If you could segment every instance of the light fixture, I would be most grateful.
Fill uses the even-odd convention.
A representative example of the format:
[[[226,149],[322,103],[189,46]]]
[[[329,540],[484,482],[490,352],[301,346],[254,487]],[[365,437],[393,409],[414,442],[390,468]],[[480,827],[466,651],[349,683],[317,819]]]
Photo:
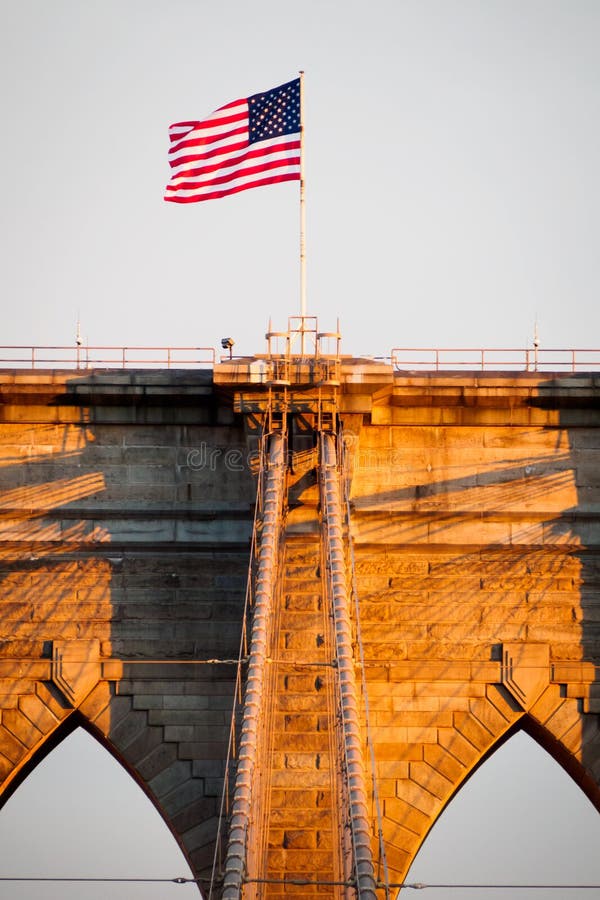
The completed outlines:
[[[222,348],[229,351],[229,358],[232,359],[232,349],[234,345],[234,341],[231,337],[221,338],[221,344]]]

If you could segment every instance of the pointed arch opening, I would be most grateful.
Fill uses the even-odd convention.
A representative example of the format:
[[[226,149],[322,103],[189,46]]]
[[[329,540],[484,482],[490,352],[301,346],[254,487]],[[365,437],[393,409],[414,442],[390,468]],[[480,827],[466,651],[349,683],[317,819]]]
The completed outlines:
[[[406,884],[600,884],[600,861],[597,855],[600,833],[598,791],[577,762],[556,742],[533,722],[521,721],[520,727],[507,734],[462,785],[433,826],[417,854],[405,879]],[[548,891],[511,889],[510,900],[547,900]],[[454,900],[456,888],[435,889],[435,900]],[[562,900],[581,900],[582,890],[559,891]],[[476,892],[482,900],[499,896],[498,890]],[[409,891],[399,892],[404,898]]]
[[[177,884],[173,879],[193,877],[183,852],[154,804],[123,764],[83,721],[73,715],[23,769],[0,810],[0,845],[2,849],[2,877],[49,879],[41,881],[0,881],[0,897],[12,900],[76,900],[104,900],[108,895],[113,900],[195,900],[202,896],[196,883]],[[65,877],[111,879],[141,879],[124,881],[55,881]]]

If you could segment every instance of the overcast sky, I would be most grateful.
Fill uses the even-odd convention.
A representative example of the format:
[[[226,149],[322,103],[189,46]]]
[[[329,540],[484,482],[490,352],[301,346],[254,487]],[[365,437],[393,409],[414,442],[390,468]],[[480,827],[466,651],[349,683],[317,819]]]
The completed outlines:
[[[344,351],[383,356],[394,346],[475,346],[524,347],[531,344],[536,317],[543,348],[600,346],[598,221],[600,205],[600,2],[589,0],[309,0],[295,5],[274,0],[101,0],[0,0],[0,167],[4,183],[0,217],[0,294],[3,306],[2,344],[73,344],[78,318],[84,340],[93,345],[218,345],[221,336],[232,334],[238,353],[262,352],[269,316],[277,329],[299,312],[299,218],[297,182],[254,190],[221,200],[183,206],[164,203],[169,123],[202,117],[226,102],[284,83],[305,69],[308,309],[328,331],[340,316]],[[22,787],[0,815],[0,870],[27,843],[30,864],[39,872],[48,863],[42,851],[61,814],[66,794],[54,795],[37,845],[29,827],[39,817],[30,800],[16,813]],[[140,836],[159,869],[169,871],[174,862],[159,862],[145,812],[129,832]],[[64,872],[88,865],[74,836],[62,838]],[[69,774],[91,749],[73,737],[58,768]],[[66,888],[44,894],[0,884],[1,899],[67,897]],[[516,744],[509,772],[542,770],[524,747]],[[568,819],[569,832],[589,836],[588,807]],[[30,792],[47,799],[58,778],[48,759],[45,787]],[[100,862],[113,872],[99,835],[91,833]],[[493,820],[497,808],[481,794],[481,819]],[[580,875],[600,879],[589,854]],[[560,809],[547,814],[554,830],[565,823]],[[559,796],[550,773],[541,794]],[[124,814],[114,788],[113,823]],[[429,864],[417,874],[425,882],[436,869]],[[452,873],[468,881],[471,872],[458,866]],[[129,887],[122,897],[152,896]],[[150,863],[128,855],[137,871]],[[78,898],[105,897],[77,889]],[[539,837],[537,846],[550,847],[548,835]],[[187,887],[170,889],[184,899]]]
[[[531,341],[537,315],[542,346],[588,346],[600,332],[598,227],[600,135],[600,4],[593,0],[309,0],[295,6],[272,0],[213,2],[201,0],[0,0],[0,74],[3,105],[0,163],[4,184],[0,221],[2,256],[0,288],[6,310],[2,343],[73,343],[78,315],[89,344],[215,345],[231,331],[241,353],[262,350],[269,315],[278,329],[299,311],[298,182],[249,191],[232,197],[183,207],[162,201],[169,176],[167,126],[175,121],[203,117],[225,102],[276,86],[305,69],[308,312],[319,316],[320,328],[331,331],[339,314],[346,352],[385,355],[393,346],[524,346]]]

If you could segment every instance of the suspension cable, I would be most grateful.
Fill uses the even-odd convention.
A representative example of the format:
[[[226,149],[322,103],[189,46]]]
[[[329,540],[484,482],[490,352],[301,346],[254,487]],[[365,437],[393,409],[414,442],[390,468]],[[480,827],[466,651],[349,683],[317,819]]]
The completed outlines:
[[[356,874],[358,898],[376,898],[376,888],[370,843],[362,757],[360,742],[356,688],[346,584],[346,568],[343,547],[339,476],[334,436],[322,432],[320,466],[322,495],[330,571],[336,652],[338,671],[348,787],[351,832],[354,846],[354,867]]]
[[[544,883],[460,883],[453,882],[441,883],[406,882],[392,882],[385,886],[390,888],[422,890],[434,889],[491,890],[600,890],[600,883],[570,884]],[[0,876],[0,883],[129,883],[197,884],[202,886],[203,880],[195,877],[181,876],[172,877],[148,876]],[[247,878],[245,883],[264,884],[287,884],[297,886],[333,886],[355,887],[355,881],[341,881],[298,878],[279,879],[275,878]],[[376,887],[385,887],[381,883],[377,882]]]
[[[270,438],[269,466],[265,486],[264,519],[259,553],[251,643],[248,667],[235,787],[222,893],[223,900],[236,900],[240,899],[246,862],[248,832],[251,815],[252,788],[258,749],[258,732],[263,700],[263,693],[273,592],[277,567],[279,532],[282,514],[285,452],[283,434],[272,434]]]
[[[342,482],[343,498],[346,508],[347,535],[350,558],[351,584],[356,625],[356,636],[359,653],[361,676],[361,686],[365,709],[366,736],[368,745],[373,797],[376,812],[380,863],[383,868],[383,882],[386,900],[390,897],[389,873],[383,835],[383,820],[377,780],[375,753],[371,734],[370,711],[365,665],[365,658],[361,627],[360,607],[356,576],[356,570],[354,548],[354,543],[351,531],[351,518],[350,495],[347,473],[348,464],[346,447],[342,437],[340,453],[342,459]]]
[[[241,701],[242,679],[242,664],[247,661],[247,620],[252,600],[253,569],[257,543],[257,533],[262,501],[262,487],[264,467],[264,437],[260,445],[260,459],[261,463],[259,467],[256,498],[248,566],[245,599],[242,620],[242,628],[237,665],[236,678],[224,772],[224,780],[220,803],[215,844],[209,889],[208,900],[212,900],[213,891],[216,885],[217,864],[221,862],[221,836],[224,817],[227,810],[227,804],[229,797],[229,782],[231,761],[235,751],[234,745],[237,711]]]

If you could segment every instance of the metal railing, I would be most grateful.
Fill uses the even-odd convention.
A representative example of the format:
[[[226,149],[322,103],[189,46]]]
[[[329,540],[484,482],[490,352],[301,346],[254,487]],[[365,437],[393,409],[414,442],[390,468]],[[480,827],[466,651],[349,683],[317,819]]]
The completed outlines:
[[[125,346],[77,346],[57,345],[49,346],[7,345],[0,347],[0,368],[63,369],[122,368],[212,368],[218,362],[229,357],[218,357],[213,347]],[[583,372],[600,371],[600,349],[579,348],[575,349],[453,348],[397,348],[392,349],[389,359],[395,371],[468,371]],[[328,364],[327,379],[339,380],[340,357],[318,359],[319,364]],[[290,359],[276,361],[281,365],[290,363]]]
[[[468,370],[487,371],[564,372],[600,371],[600,349],[543,349],[539,348],[525,349],[501,348],[393,348],[391,352],[392,367],[397,371],[464,371]]]
[[[68,346],[64,345],[44,346],[8,345],[0,347],[0,368],[62,368],[82,370],[96,368],[191,368],[214,367],[216,360],[215,348],[209,347],[104,346]]]

